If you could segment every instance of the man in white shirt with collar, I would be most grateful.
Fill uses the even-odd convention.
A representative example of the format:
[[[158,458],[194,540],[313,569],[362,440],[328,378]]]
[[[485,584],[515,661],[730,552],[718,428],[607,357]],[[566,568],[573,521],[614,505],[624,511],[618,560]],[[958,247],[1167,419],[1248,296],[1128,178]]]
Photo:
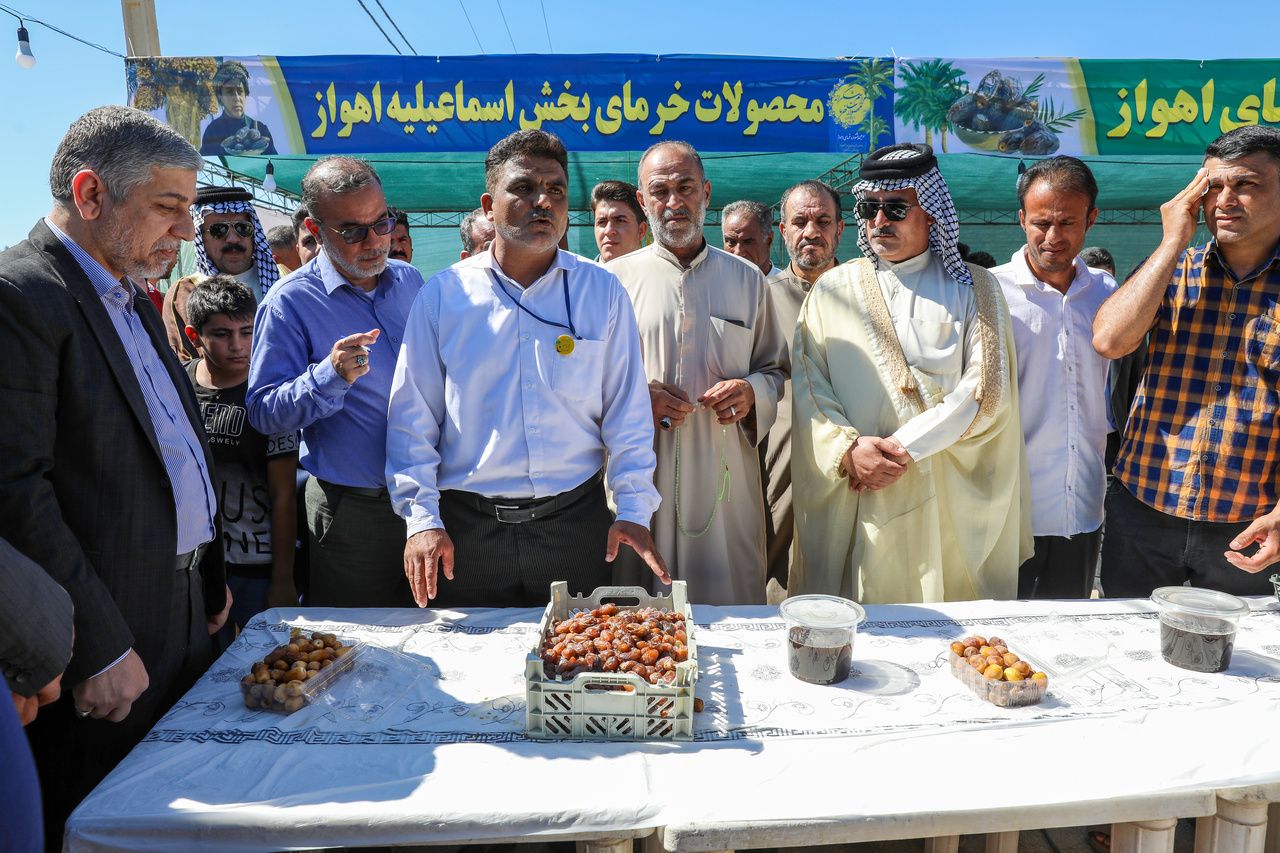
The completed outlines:
[[[567,153],[559,139],[541,130],[513,133],[493,147],[486,158],[486,192],[480,201],[497,234],[488,252],[472,256],[437,274],[423,287],[410,314],[391,389],[386,475],[393,502],[408,526],[404,565],[419,606],[541,606],[548,600],[550,582],[566,579],[572,593],[583,594],[610,581],[610,565],[623,542],[633,547],[662,581],[670,581],[664,562],[655,549],[647,525],[660,500],[654,485],[653,425],[634,312],[618,278],[597,264],[557,248],[568,221]],[[608,458],[607,482],[618,506],[616,521],[607,506],[602,472]]]
[[[1092,343],[1093,319],[1099,307],[1118,287],[1112,275],[1090,268],[1077,257],[1097,216],[1097,184],[1087,165],[1075,158],[1060,156],[1039,161],[1022,176],[1018,188],[1020,223],[1027,236],[1027,245],[1014,254],[1010,262],[991,271],[998,278],[1010,310],[1018,365],[1019,398],[1030,473],[1035,554],[1023,563],[1019,573],[1018,598],[1088,598],[1091,594],[1101,541],[1106,475],[1106,378],[1110,361],[1096,352]]]

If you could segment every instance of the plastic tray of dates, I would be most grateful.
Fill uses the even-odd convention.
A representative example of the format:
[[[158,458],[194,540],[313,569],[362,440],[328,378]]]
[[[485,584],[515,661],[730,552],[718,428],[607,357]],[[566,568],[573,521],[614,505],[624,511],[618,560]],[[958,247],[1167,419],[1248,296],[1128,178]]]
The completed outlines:
[[[544,613],[534,647],[526,659],[527,732],[533,737],[608,740],[691,740],[697,663],[692,617],[683,581],[674,581],[670,596],[652,596],[639,587],[600,587],[588,595],[570,598],[565,582],[552,583],[552,599]]]
[[[299,628],[292,628],[289,643],[279,646],[253,665],[250,672],[241,679],[240,686],[246,708],[282,714],[290,714],[312,703],[320,693],[354,665],[360,649],[360,645],[341,640],[334,635],[316,631],[308,634]]]
[[[949,659],[952,673],[980,698],[1002,707],[1020,707],[1039,703],[1046,693],[1049,682],[1047,675],[1011,651],[1001,638],[976,635],[951,642],[949,648]]]

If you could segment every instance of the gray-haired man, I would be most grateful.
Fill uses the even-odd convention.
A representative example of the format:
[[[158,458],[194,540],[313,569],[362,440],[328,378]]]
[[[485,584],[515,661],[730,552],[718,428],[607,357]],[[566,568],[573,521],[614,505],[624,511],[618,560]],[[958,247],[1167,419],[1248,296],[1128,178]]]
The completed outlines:
[[[472,211],[465,216],[460,225],[460,230],[463,246],[460,256],[460,260],[465,260],[471,256],[488,250],[496,234],[493,224],[487,218],[482,207]]]
[[[723,246],[725,251],[744,259],[757,266],[771,283],[779,279],[786,270],[772,265],[770,254],[773,241],[773,212],[766,204],[749,200],[739,200],[725,206],[721,213]]]
[[[319,606],[412,606],[413,598],[401,566],[406,527],[392,508],[384,477],[388,403],[395,364],[410,308],[424,280],[410,264],[387,259],[394,225],[376,171],[366,162],[346,157],[328,157],[314,163],[302,182],[307,229],[323,246],[316,258],[270,292],[257,311],[247,402],[251,424],[265,434],[302,430],[303,444],[298,461],[310,473],[305,500],[310,545],[311,577],[309,603]]]
[[[73,123],[60,145],[49,174],[55,208],[33,228],[28,239],[0,255],[0,339],[10,343],[0,384],[0,407],[7,415],[0,436],[0,536],[44,569],[69,593],[75,608],[75,639],[62,698],[45,709],[28,729],[44,792],[47,842],[58,850],[64,822],[75,805],[121,760],[208,664],[209,635],[225,620],[228,602],[222,549],[205,547],[219,538],[210,457],[192,388],[165,341],[164,327],[139,283],[164,271],[193,230],[190,212],[202,158],[179,134],[142,112],[119,105],[94,109]]]

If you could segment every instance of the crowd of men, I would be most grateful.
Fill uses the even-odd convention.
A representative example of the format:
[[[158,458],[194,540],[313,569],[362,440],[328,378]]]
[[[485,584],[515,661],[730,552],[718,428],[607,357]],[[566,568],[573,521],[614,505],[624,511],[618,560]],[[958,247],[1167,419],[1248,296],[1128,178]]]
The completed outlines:
[[[860,258],[841,262],[845,196],[820,181],[803,181],[781,195],[775,223],[787,264],[773,265],[774,208],[751,199],[723,206],[721,250],[703,232],[713,186],[699,153],[685,142],[659,141],[640,157],[636,185],[606,180],[589,197],[598,259],[564,250],[570,200],[567,151],[553,134],[520,130],[489,150],[479,207],[461,222],[461,260],[425,281],[416,268],[407,217],[389,205],[376,169],[358,158],[324,157],[307,171],[293,225],[265,232],[245,191],[195,187],[201,155],[168,126],[127,107],[101,107],[78,119],[61,143],[49,172],[54,210],[0,258],[0,335],[10,343],[0,400],[10,419],[0,444],[0,660],[14,703],[0,706],[0,784],[34,840],[43,790],[46,844],[57,850],[66,816],[210,663],[215,635],[266,607],[297,603],[293,540],[305,540],[307,605],[371,607],[542,606],[555,579],[582,593],[602,584],[687,582],[692,601],[720,605],[762,604],[788,594],[831,593],[867,603],[1090,596],[1100,550],[1103,593],[1143,597],[1160,585],[1187,583],[1245,595],[1268,591],[1260,570],[1280,558],[1280,436],[1280,130],[1245,126],[1214,141],[1190,185],[1162,208],[1163,241],[1119,288],[1107,255],[1083,255],[1100,190],[1085,162],[1065,156],[1037,161],[1020,180],[1017,201],[1026,244],[993,270],[963,258],[956,208],[929,146],[893,145],[867,155],[851,193]],[[173,283],[157,311],[145,285],[172,270],[181,241],[195,241],[199,273]],[[1214,239],[1188,250],[1201,211]],[[1108,433],[1117,457],[1109,486]]]

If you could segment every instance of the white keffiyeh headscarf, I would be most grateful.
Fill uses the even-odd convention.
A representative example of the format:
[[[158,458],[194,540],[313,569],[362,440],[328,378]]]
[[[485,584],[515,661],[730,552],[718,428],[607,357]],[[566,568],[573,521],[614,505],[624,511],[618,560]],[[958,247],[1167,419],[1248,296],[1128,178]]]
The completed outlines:
[[[973,282],[972,274],[962,259],[958,247],[959,226],[957,213],[946,183],[937,167],[933,152],[929,146],[904,144],[892,146],[873,153],[864,161],[861,181],[854,186],[852,191],[857,202],[863,201],[868,191],[891,191],[914,187],[921,207],[935,220],[930,227],[929,248],[940,260],[949,273],[957,282],[972,286]],[[893,171],[883,168],[893,161],[927,162],[931,164],[925,171],[914,176],[868,179],[867,174],[879,171]],[[857,242],[863,254],[878,261],[878,256],[872,251],[866,227],[858,227]],[[904,163],[905,171],[912,171],[909,165]]]
[[[195,227],[194,245],[197,258],[197,268],[203,275],[212,276],[222,273],[209,257],[204,243],[203,224],[206,216],[213,214],[247,213],[254,229],[254,254],[259,284],[264,295],[278,279],[279,272],[262,227],[252,203],[247,201],[214,201],[199,203],[192,207],[192,216]]]

